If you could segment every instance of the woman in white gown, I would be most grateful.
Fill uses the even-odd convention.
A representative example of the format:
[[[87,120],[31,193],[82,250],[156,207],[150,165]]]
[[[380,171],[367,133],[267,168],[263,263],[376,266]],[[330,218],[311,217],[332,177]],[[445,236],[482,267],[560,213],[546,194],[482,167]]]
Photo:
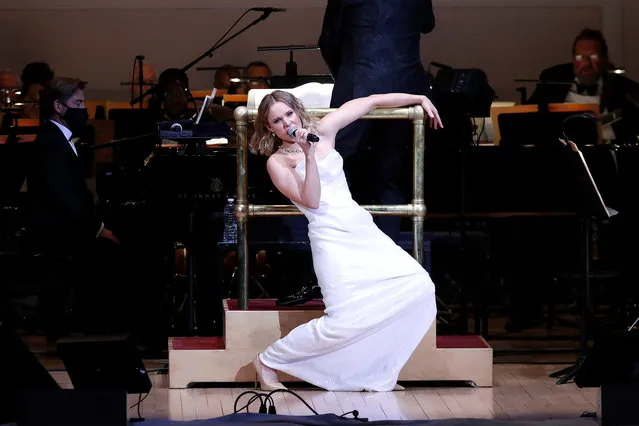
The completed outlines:
[[[389,391],[395,389],[400,371],[433,323],[436,315],[435,288],[428,274],[419,263],[377,228],[370,213],[353,201],[344,175],[342,158],[334,148],[335,137],[338,131],[376,108],[422,105],[429,117],[431,127],[437,128],[442,126],[437,110],[426,96],[402,94],[375,95],[350,101],[320,120],[310,117],[299,100],[286,91],[274,91],[263,99],[259,107],[251,147],[254,152],[268,156],[267,169],[274,185],[298,207],[309,220],[309,235],[314,267],[325,305],[325,315],[297,327],[256,357],[254,364],[263,390],[284,388],[276,375],[279,370],[324,389],[334,391]],[[319,142],[307,142],[307,134],[319,135]]]

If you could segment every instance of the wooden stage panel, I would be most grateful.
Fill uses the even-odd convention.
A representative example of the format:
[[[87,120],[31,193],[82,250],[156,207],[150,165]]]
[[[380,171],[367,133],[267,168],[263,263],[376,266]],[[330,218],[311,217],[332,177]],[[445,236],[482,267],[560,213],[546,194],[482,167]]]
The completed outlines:
[[[288,311],[311,310],[318,310],[323,311],[325,307],[321,299],[313,299],[303,304],[294,306],[286,307],[276,306],[274,299],[250,299],[248,302],[248,311]],[[238,299],[228,299],[225,306],[228,311],[235,311],[244,312],[239,309]]]
[[[170,338],[170,347],[174,350],[200,350],[207,349],[216,350],[225,349],[224,337],[211,336],[213,337],[174,337]],[[479,336],[437,336],[436,340],[438,348],[488,348],[487,342]]]
[[[575,384],[555,385],[555,379],[549,377],[549,373],[560,369],[566,365],[529,365],[508,363],[494,365],[494,386],[481,388],[408,387],[405,392],[372,393],[366,392],[329,392],[321,390],[292,389],[319,413],[331,413],[339,415],[355,409],[364,417],[372,421],[463,419],[453,424],[460,425],[474,424],[472,419],[493,419],[503,421],[525,421],[525,426],[552,419],[548,426],[597,426],[595,419],[579,418],[583,411],[597,411],[597,388],[577,388]],[[155,368],[162,369],[164,362],[147,360],[145,364],[153,384],[150,395],[142,401],[141,413],[144,418],[183,421],[211,419],[233,414],[235,400],[244,392],[253,389],[253,385],[226,387],[186,389],[169,389],[168,376],[152,372]],[[274,394],[274,401],[279,415],[312,415],[308,408],[293,395]],[[65,390],[73,388],[67,373],[57,369],[50,373]],[[138,394],[129,396],[129,406],[133,406],[139,399]],[[257,413],[259,408],[259,401],[250,406],[250,412]],[[131,419],[137,417],[137,410],[135,406],[129,410]],[[248,402],[249,394],[240,399],[241,406]],[[481,420],[474,420],[475,424],[482,425]]]
[[[173,350],[221,350],[225,349],[225,345],[224,338],[215,336],[216,337],[173,337],[169,339],[169,347]]]
[[[225,300],[225,337],[173,337],[169,339],[169,384],[171,388],[186,388],[197,383],[255,383],[256,375],[252,363],[256,355],[297,326],[324,315],[322,300],[313,300],[301,306],[278,308],[274,299],[249,300],[249,309],[239,311],[236,300]],[[489,387],[493,385],[493,350],[481,336],[437,336],[435,323],[431,328],[410,358],[400,374],[399,380],[403,382],[454,381],[471,382],[478,386]],[[285,382],[300,380],[286,375],[280,378]]]

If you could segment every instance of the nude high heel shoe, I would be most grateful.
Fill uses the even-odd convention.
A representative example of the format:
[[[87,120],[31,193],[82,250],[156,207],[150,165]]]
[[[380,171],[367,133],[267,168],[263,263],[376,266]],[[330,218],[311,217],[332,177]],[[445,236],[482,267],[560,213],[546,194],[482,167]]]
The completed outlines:
[[[274,390],[281,389],[285,390],[287,389],[283,384],[278,381],[277,373],[275,371],[261,363],[259,355],[254,359],[253,364],[256,370],[257,375],[256,386],[259,380],[261,390]]]

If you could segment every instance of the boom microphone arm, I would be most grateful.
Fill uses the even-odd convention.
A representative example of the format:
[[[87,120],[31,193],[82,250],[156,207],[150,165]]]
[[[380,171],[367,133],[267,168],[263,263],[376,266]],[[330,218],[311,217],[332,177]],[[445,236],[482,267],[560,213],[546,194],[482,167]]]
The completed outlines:
[[[220,48],[247,30],[269,17],[272,12],[278,10],[272,9],[267,9],[262,11],[262,15],[222,42],[215,44],[204,53],[181,69],[184,73],[187,71],[198,63],[203,59],[207,57],[211,57],[213,52]],[[146,97],[157,90],[158,85],[155,85],[130,102],[130,106],[139,102]],[[254,8],[249,10],[255,10]]]

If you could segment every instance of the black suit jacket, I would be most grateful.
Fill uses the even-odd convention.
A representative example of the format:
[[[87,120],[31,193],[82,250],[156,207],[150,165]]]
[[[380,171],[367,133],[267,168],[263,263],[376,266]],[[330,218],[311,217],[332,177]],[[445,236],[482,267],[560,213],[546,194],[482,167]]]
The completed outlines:
[[[620,109],[624,118],[618,123],[613,124],[613,129],[618,140],[632,140],[639,132],[639,84],[621,75],[615,74],[606,74],[603,78],[603,85],[600,100],[600,112],[606,110],[610,112]],[[571,84],[538,84],[528,101],[529,104],[563,103],[571,87]],[[539,80],[572,83],[575,77],[572,63],[567,63],[554,66],[543,71],[540,75]]]
[[[54,123],[47,121],[41,128],[34,142],[27,181],[28,195],[30,202],[31,233],[34,242],[51,247],[70,249],[81,249],[95,240],[102,225],[96,214],[93,196],[86,185],[82,159],[76,155],[61,130]]]
[[[348,100],[379,93],[402,92],[406,93],[425,94],[427,89],[427,78],[420,59],[420,34],[432,31],[435,25],[435,21],[431,0],[328,0],[325,12],[319,46],[323,57],[335,79],[335,84],[332,96],[331,107],[338,107]]]

